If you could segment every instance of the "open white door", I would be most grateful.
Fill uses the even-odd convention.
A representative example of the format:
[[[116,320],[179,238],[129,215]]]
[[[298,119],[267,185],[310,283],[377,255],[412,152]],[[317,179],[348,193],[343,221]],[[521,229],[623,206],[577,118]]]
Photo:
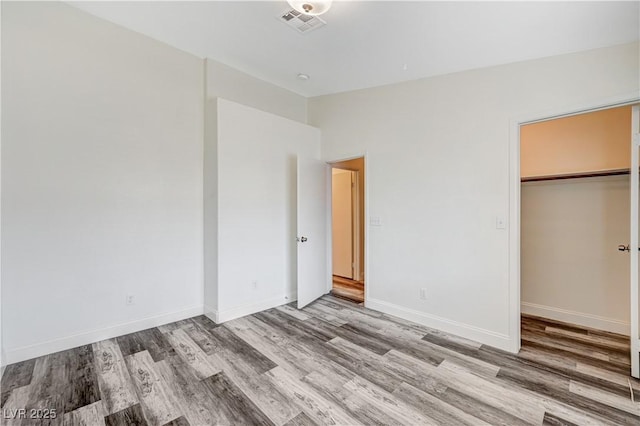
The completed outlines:
[[[327,292],[327,252],[326,247],[327,241],[326,216],[327,210],[326,201],[328,173],[331,171],[328,165],[318,160],[298,156],[297,165],[297,301],[297,305],[299,309],[307,305]]]
[[[631,280],[630,297],[631,301],[630,314],[631,330],[630,334],[631,342],[631,374],[633,377],[640,378],[640,312],[639,307],[640,303],[639,290],[639,261],[640,253],[639,228],[640,218],[639,213],[640,191],[640,105],[636,105],[632,109],[631,165],[630,173],[631,185],[631,200],[630,215],[631,219],[630,228],[630,243],[629,247],[631,259],[630,264],[630,274]]]

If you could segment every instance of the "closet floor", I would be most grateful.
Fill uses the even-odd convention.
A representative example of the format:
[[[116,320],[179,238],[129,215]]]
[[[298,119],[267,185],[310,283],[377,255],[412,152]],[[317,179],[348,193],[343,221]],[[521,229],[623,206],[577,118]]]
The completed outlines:
[[[522,351],[557,361],[562,364],[571,366],[575,369],[582,370],[587,370],[592,367],[627,376],[630,374],[630,339],[626,336],[533,316],[523,315],[521,323],[521,339]]]
[[[522,425],[526,424],[581,425],[640,425],[640,405],[631,401],[623,360],[613,356],[613,363],[583,347],[583,339],[621,343],[618,339],[565,329],[580,335],[560,349],[552,345],[525,345],[518,356],[388,315],[330,296],[325,296],[299,311],[289,304],[217,325],[204,315],[7,366],[2,379],[2,425],[199,425],[307,425],[322,424],[345,425]],[[526,334],[540,341],[548,334],[561,334],[548,325],[525,318]],[[15,419],[18,409],[27,409],[27,415],[44,416],[46,409],[56,409],[55,420]],[[640,387],[635,380],[636,401],[640,400]]]

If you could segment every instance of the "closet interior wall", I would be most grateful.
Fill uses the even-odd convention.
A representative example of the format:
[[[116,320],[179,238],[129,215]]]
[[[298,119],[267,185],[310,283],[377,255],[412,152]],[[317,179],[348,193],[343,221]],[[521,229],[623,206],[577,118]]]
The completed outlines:
[[[530,314],[623,334],[629,334],[629,254],[617,251],[618,244],[626,244],[629,237],[629,176],[622,173],[629,168],[630,156],[629,150],[631,107],[621,107],[527,125],[521,128],[521,166],[523,181],[521,191],[521,288],[522,313]],[[577,177],[566,179],[556,179],[567,175]]]

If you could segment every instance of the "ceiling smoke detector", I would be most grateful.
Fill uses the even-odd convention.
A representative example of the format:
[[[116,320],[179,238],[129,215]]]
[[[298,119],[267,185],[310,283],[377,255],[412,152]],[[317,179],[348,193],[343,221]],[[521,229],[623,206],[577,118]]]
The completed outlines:
[[[301,33],[306,33],[326,25],[326,22],[319,17],[302,14],[294,9],[290,9],[278,16],[278,19],[285,23],[292,28]]]
[[[320,15],[327,12],[330,8],[333,0],[315,1],[293,0],[288,0],[289,5],[295,10],[303,14],[308,15],[315,16]]]

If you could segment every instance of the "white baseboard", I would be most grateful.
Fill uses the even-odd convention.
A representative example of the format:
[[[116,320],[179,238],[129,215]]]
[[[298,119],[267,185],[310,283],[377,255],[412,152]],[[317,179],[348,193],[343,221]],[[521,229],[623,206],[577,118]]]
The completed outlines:
[[[295,294],[288,294],[268,299],[253,303],[219,311],[211,310],[215,316],[215,319],[210,316],[208,316],[217,323],[223,323],[238,318],[276,307],[296,300]]]
[[[207,305],[204,305],[204,315],[206,316],[217,324],[219,323],[219,315],[217,309],[215,309]]]
[[[484,344],[507,351],[512,351],[511,343],[508,335],[495,332],[430,314],[380,300],[369,298],[365,301],[365,307],[392,315],[432,328],[463,337]]]
[[[584,313],[553,307],[526,302],[521,302],[521,313],[527,314],[583,326],[596,329],[626,335],[630,335],[630,324],[620,320]]]
[[[36,344],[8,350],[2,360],[7,365],[45,355],[81,346],[162,325],[203,314],[203,307],[200,305],[176,311],[145,318],[100,329],[85,332]]]

